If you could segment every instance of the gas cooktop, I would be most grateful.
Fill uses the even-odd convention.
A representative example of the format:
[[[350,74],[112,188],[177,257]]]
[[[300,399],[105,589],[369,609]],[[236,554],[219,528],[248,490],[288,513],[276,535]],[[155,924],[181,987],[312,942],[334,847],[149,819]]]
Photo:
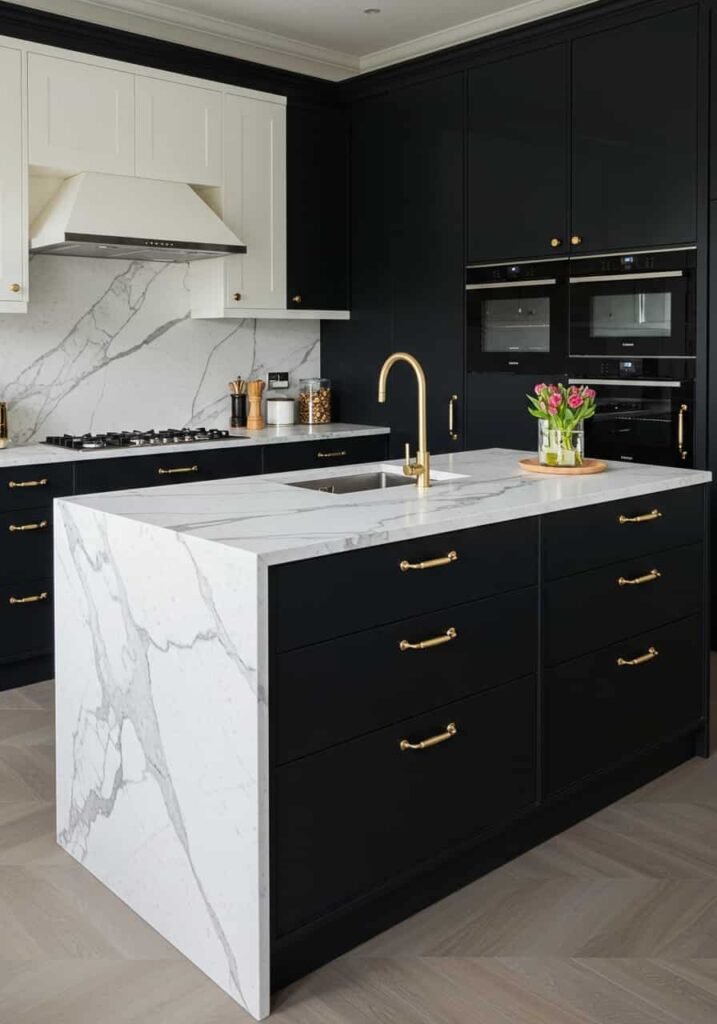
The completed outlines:
[[[47,437],[44,443],[76,451],[94,451],[103,449],[172,446],[204,442],[220,442],[225,440],[248,439],[240,435],[230,435],[228,430],[212,429],[197,427],[191,428],[139,431],[125,431],[94,434],[73,435],[67,434]]]

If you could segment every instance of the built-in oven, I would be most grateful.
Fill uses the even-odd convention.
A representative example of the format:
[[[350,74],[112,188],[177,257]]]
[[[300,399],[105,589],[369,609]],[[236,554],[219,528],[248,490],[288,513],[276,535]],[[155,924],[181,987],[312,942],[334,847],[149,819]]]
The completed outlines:
[[[466,273],[466,351],[468,372],[495,372],[534,373],[540,376],[565,370],[567,354],[568,310],[568,260],[545,260],[528,263],[512,263],[468,267]]]
[[[692,374],[693,363],[683,360],[629,359],[609,362],[589,361],[578,366],[588,373],[575,373],[575,364],[571,363],[570,384],[588,384],[597,391],[596,414],[585,423],[587,453],[592,457],[656,465],[689,467],[693,466],[695,389]]]
[[[603,357],[621,359],[630,358],[687,358],[695,356],[695,250],[687,249],[579,258],[572,258],[570,268],[570,357],[575,358]]]

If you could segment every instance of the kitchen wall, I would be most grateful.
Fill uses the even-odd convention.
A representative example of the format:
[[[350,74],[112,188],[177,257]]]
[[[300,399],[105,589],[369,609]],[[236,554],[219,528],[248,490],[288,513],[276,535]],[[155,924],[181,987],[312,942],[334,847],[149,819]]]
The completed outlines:
[[[300,378],[319,374],[319,321],[229,320],[189,320],[188,265],[36,256],[30,263],[30,312],[26,315],[0,315],[0,399],[8,401],[11,439],[23,443],[45,439],[46,434],[190,425],[229,426],[228,380],[238,375],[246,378],[266,375],[267,370],[288,370],[294,387]]]

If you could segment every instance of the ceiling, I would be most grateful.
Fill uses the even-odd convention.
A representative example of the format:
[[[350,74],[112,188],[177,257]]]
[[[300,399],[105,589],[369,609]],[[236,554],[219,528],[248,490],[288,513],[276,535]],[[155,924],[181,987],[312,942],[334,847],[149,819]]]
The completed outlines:
[[[595,0],[14,0],[25,5],[138,32],[336,80],[404,60],[570,8],[580,6]],[[380,13],[365,14],[367,7],[380,7]]]

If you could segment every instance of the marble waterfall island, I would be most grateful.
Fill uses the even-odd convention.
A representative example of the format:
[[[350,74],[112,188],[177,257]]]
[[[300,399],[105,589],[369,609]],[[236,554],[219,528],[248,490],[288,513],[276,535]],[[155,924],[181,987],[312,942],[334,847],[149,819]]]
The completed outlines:
[[[623,500],[644,505],[643,496],[697,491],[711,479],[708,473],[613,463],[602,476],[555,479],[523,473],[517,465],[521,452],[488,450],[435,457],[436,485],[420,496],[413,485],[345,494],[326,493],[290,484],[377,470],[376,466],[347,467],[83,496],[55,502],[57,822],[59,844],[157,930],[257,1019],[269,1014],[272,958],[270,868],[270,704],[275,685],[272,631],[291,631],[291,616],[271,617],[276,574],[302,562],[303,598],[292,606],[317,604],[316,629],[322,629],[321,601],[335,618],[345,600],[355,623],[381,590],[363,594],[355,576],[326,595],[311,591],[313,570],[337,565],[337,559],[372,557],[452,531],[473,531],[470,542],[483,560],[511,560],[494,539],[526,531],[520,544],[530,545],[536,517]],[[468,543],[454,569],[404,575],[416,581],[429,575],[440,587],[450,571],[462,587],[481,584],[480,562],[470,565]],[[453,741],[440,748],[446,759],[463,748]],[[390,588],[401,574],[392,554]]]

